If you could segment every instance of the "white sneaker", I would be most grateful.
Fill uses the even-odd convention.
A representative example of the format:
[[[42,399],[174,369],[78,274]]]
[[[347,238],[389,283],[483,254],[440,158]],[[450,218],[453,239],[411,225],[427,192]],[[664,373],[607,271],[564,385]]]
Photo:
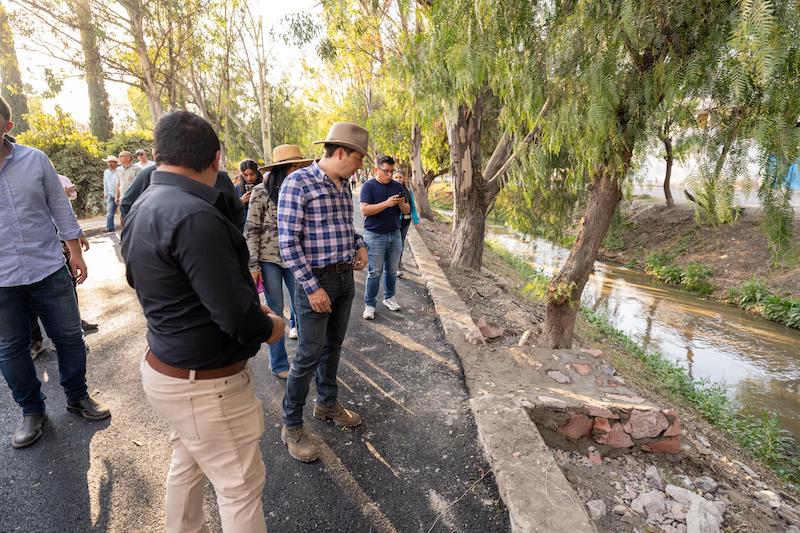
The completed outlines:
[[[396,275],[398,278],[402,278],[404,275],[403,271],[402,270],[398,270]]]
[[[362,317],[365,319],[369,320],[373,320],[375,315],[375,307],[373,306],[365,306],[364,313],[363,311]]]
[[[298,337],[298,332],[296,327],[292,327],[289,332],[288,337],[291,339],[297,339]]]
[[[383,305],[392,311],[399,311],[401,308],[399,304],[396,301],[394,297],[390,297],[392,298],[384,299],[383,301]]]

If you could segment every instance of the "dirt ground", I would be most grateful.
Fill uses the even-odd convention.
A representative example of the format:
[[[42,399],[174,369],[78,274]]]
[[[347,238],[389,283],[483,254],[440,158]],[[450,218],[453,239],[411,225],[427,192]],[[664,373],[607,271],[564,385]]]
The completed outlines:
[[[649,378],[640,361],[604,337],[579,317],[574,348],[598,349],[630,387],[641,392],[643,397],[677,411],[681,417],[683,445],[682,454],[670,456],[637,452],[616,458],[603,458],[602,464],[595,464],[586,457],[572,451],[554,450],[555,456],[567,478],[574,485],[582,502],[603,500],[608,508],[596,522],[601,531],[686,531],[686,522],[680,520],[681,508],[670,515],[669,500],[664,515],[659,521],[647,513],[634,511],[648,491],[662,492],[666,484],[678,485],[702,494],[706,500],[724,502],[725,512],[722,530],[731,532],[758,531],[800,531],[799,496],[766,469],[739,451],[737,446],[704,420],[689,406],[668,396],[658,383]],[[545,313],[543,305],[522,294],[525,282],[515,270],[488,249],[484,249],[481,273],[452,269],[449,264],[450,226],[446,223],[425,221],[417,228],[453,286],[471,310],[473,320],[477,323],[481,318],[503,330],[503,335],[489,342],[489,348],[516,345],[524,331],[530,330],[529,344],[535,345],[541,331]],[[769,506],[763,496],[766,491],[777,494],[782,502],[777,509]],[[716,485],[709,491],[702,489],[704,478],[711,478]],[[710,248],[703,244],[696,248],[710,254]]]
[[[623,264],[638,263],[636,269],[643,270],[645,257],[652,251],[665,251],[675,256],[674,263],[683,266],[695,262],[709,267],[714,272],[710,281],[714,287],[712,299],[723,300],[728,296],[728,290],[755,276],[764,280],[773,293],[786,296],[800,297],[800,260],[789,266],[771,266],[767,237],[760,225],[762,216],[759,210],[751,208],[746,209],[736,224],[713,227],[705,223],[697,224],[692,206],[680,205],[669,209],[660,203],[646,200],[635,200],[625,207],[624,222],[619,230],[623,248],[617,250],[601,250],[600,259],[609,260]],[[795,237],[800,236],[800,220],[795,220]]]

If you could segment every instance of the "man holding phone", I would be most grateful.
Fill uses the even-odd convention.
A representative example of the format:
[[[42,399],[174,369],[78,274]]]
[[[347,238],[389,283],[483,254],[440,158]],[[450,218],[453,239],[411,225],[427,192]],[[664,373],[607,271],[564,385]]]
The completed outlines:
[[[377,299],[382,274],[384,279],[384,290],[383,305],[391,311],[400,311],[400,306],[395,299],[397,275],[403,242],[400,229],[402,215],[410,213],[410,205],[406,202],[401,184],[393,180],[395,161],[391,156],[385,155],[377,158],[376,179],[367,181],[362,187],[360,195],[360,207],[364,220],[365,233],[364,237],[368,250],[368,274],[365,292],[365,307],[362,317],[368,320],[374,319]]]

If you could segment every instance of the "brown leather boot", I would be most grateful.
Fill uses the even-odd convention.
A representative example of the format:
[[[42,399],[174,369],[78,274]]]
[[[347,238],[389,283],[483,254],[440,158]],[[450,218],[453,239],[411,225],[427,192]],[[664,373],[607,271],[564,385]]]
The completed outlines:
[[[333,421],[336,425],[344,427],[354,427],[360,425],[362,421],[359,414],[345,408],[337,401],[333,406],[329,407],[323,406],[319,404],[315,404],[313,411],[313,416],[320,419]]]
[[[296,460],[307,463],[316,461],[318,457],[318,451],[317,446],[310,440],[302,425],[289,427],[283,425],[281,433],[281,440],[287,447],[290,455]]]

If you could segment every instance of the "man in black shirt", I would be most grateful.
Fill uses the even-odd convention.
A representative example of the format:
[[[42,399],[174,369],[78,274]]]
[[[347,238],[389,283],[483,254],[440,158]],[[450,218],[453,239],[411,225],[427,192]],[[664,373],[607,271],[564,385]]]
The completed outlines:
[[[244,230],[246,215],[244,209],[227,172],[220,170],[217,175],[217,179],[214,186],[225,194],[223,199],[232,214],[232,222],[243,234]],[[150,185],[152,175],[157,169],[157,165],[151,165],[137,174],[133,182],[124,195],[119,205],[120,211],[123,217],[127,217],[133,205],[136,201]]]
[[[165,114],[156,125],[155,140],[158,169],[152,175],[150,185],[131,210],[122,233],[122,252],[126,265],[128,282],[136,291],[148,323],[147,337],[150,349],[141,364],[143,389],[148,400],[172,428],[173,455],[167,482],[166,532],[200,531],[204,529],[203,496],[204,475],[214,484],[223,531],[266,532],[262,502],[265,471],[258,444],[264,429],[262,405],[255,396],[247,360],[256,354],[262,342],[274,342],[283,336],[284,322],[268,308],[261,307],[248,268],[248,250],[242,233],[234,224],[231,208],[216,185],[219,167],[219,139],[208,122],[189,112],[179,111]]]

